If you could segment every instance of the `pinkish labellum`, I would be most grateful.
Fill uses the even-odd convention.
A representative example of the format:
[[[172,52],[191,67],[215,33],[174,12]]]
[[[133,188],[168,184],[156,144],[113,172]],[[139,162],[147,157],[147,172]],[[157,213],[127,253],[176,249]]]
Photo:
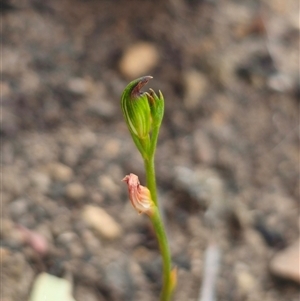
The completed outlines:
[[[148,188],[144,186],[141,186],[137,175],[130,173],[132,174],[126,175],[122,181],[123,181],[127,183],[128,187],[129,196],[131,203],[136,210],[137,210],[139,214],[144,213],[145,213],[150,216],[153,214],[154,210],[154,203],[151,197],[151,194]]]

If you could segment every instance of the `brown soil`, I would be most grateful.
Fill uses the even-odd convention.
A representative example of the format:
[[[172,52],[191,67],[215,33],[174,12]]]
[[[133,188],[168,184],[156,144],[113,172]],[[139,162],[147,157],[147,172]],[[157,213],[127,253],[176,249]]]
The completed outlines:
[[[72,275],[75,301],[101,301],[158,300],[161,282],[161,263],[156,241],[146,216],[138,215],[130,206],[125,185],[119,180],[132,171],[145,183],[142,161],[131,140],[123,119],[119,104],[121,92],[131,79],[119,65],[130,46],[146,41],[158,53],[158,59],[146,73],[155,77],[147,86],[164,93],[166,105],[165,116],[160,135],[156,158],[159,195],[164,211],[174,263],[178,268],[178,286],[174,297],[176,301],[198,300],[204,277],[204,255],[209,245],[218,246],[221,256],[216,291],[217,301],[298,301],[298,288],[296,284],[272,275],[268,265],[274,254],[298,239],[299,203],[299,158],[298,129],[299,89],[297,80],[299,47],[298,1],[262,1],[166,0],[162,1],[82,0],[47,1],[35,0],[16,1],[2,0],[2,61],[1,65],[2,123],[2,172],[1,265],[2,301],[27,301],[35,277],[43,271],[60,277]],[[105,239],[89,228],[82,218],[82,211],[88,203],[103,208],[122,227],[122,236],[109,240]],[[32,245],[25,243],[19,225],[32,230],[47,240],[46,255],[41,255]]]

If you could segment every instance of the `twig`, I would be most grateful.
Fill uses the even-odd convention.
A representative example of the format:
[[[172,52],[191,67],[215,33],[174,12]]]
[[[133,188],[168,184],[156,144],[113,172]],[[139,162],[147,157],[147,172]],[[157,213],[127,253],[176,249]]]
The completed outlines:
[[[199,301],[214,301],[216,300],[215,295],[215,289],[219,270],[220,264],[221,252],[217,244],[213,242],[211,242],[207,248],[205,253],[204,264],[203,280],[201,288],[200,287]]]

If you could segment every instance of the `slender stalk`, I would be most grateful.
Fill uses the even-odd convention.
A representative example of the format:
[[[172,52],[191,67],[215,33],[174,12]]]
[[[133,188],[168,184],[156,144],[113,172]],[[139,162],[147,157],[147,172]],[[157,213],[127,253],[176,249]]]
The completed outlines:
[[[150,150],[149,150],[152,157],[154,158],[155,153],[156,149],[157,142],[158,138],[159,130],[159,126],[155,126],[152,131],[151,137]]]
[[[144,158],[144,163],[146,174],[146,178],[147,186],[150,191],[152,199],[157,207],[159,208],[158,200],[157,198],[156,181],[155,170],[154,159],[154,155],[153,155],[149,158]]]
[[[172,281],[171,272],[171,259],[169,247],[165,230],[162,221],[159,210],[160,209],[156,208],[154,215],[150,217],[152,223],[156,233],[157,237],[162,258],[163,266],[163,285],[160,297],[160,301],[166,301],[170,300],[174,284]]]
[[[165,230],[160,213],[160,210],[157,197],[156,185],[156,181],[154,161],[154,153],[149,160],[145,159],[144,160],[145,167],[147,180],[147,186],[150,191],[153,202],[156,204],[156,209],[154,214],[150,218],[154,228],[157,237],[162,258],[163,268],[163,285],[161,294],[160,301],[166,301],[170,300],[171,295],[173,287],[171,276],[171,257],[167,237]]]

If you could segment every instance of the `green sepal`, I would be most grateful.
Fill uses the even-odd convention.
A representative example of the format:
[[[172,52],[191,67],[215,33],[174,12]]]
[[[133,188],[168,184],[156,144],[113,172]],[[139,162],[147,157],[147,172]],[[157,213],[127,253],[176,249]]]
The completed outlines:
[[[141,153],[144,158],[147,157],[148,150],[150,145],[150,136],[152,119],[151,114],[150,106],[148,101],[148,97],[146,93],[140,91],[143,86],[153,77],[150,76],[144,76],[133,81],[128,84],[125,89],[122,95],[121,100],[121,105],[124,117],[129,130],[134,141],[137,147]]]
[[[147,93],[148,99],[150,106],[152,121],[152,129],[150,143],[150,147],[149,154],[150,156],[154,156],[154,155],[156,148],[158,137],[159,132],[164,113],[164,98],[160,90],[159,92],[159,96],[151,89],[150,88],[150,93]]]
[[[164,98],[160,90],[159,93],[159,97],[152,89],[148,89],[150,90],[150,93],[147,93],[148,99],[150,106],[151,113],[152,119],[152,127],[160,127],[163,118],[164,112]]]

